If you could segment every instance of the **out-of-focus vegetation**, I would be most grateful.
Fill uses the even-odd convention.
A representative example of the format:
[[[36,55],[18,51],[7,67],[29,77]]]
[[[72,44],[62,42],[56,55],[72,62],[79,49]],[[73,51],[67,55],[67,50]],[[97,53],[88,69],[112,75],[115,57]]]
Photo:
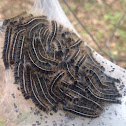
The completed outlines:
[[[76,14],[77,16],[81,21],[87,28],[88,30],[93,36],[97,41],[100,46],[104,51],[108,52],[108,50],[105,45],[111,36],[116,24],[117,24],[120,19],[126,10],[126,0],[66,0],[71,8]],[[125,68],[126,68],[126,15],[125,17],[121,22],[115,33],[114,37],[110,43],[110,48],[113,55],[113,58],[116,60],[117,64]],[[8,18],[19,13],[24,10],[28,10],[32,8],[34,1],[35,0],[0,0],[0,18]],[[78,32],[81,36],[81,38],[85,41],[93,48],[102,55],[104,55],[103,52],[99,51],[99,50],[90,37],[86,32],[79,24],[70,11],[63,2],[62,0],[59,0],[66,14]]]
[[[5,126],[2,124],[6,121],[2,118],[0,118],[0,126]]]
[[[8,18],[12,16],[14,16],[25,10],[28,10],[32,8],[34,1],[35,0],[0,0],[0,19],[3,18]]]

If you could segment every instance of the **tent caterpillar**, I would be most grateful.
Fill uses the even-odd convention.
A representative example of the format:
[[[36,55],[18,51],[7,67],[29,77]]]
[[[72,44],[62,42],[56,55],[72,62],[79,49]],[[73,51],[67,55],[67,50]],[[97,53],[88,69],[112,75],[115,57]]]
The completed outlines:
[[[56,112],[60,109],[82,116],[91,118],[95,118],[99,116],[103,110],[106,103],[120,103],[119,97],[121,96],[115,84],[121,82],[117,79],[104,74],[105,68],[98,63],[93,56],[93,52],[90,47],[86,46],[82,46],[83,42],[77,35],[62,25],[53,20],[51,22],[45,15],[41,16],[36,16],[23,13],[23,14],[10,19],[6,19],[3,24],[3,28],[5,28],[5,36],[3,52],[3,60],[6,70],[9,66],[14,65],[14,69],[15,83],[20,82],[21,91],[25,99],[31,99],[38,108],[46,112],[52,110]],[[12,39],[10,38],[12,34]]]

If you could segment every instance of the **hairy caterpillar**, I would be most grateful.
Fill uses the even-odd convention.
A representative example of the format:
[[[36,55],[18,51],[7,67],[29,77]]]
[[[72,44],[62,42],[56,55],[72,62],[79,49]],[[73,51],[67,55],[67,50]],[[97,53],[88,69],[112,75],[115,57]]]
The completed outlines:
[[[40,109],[46,112],[53,110],[55,112],[59,109],[65,110],[78,115],[87,117],[91,118],[95,118],[99,116],[104,108],[105,103],[120,103],[119,97],[121,97],[118,90],[114,84],[120,82],[116,79],[108,76],[104,73],[105,69],[97,62],[93,56],[93,51],[88,46],[84,46],[82,40],[74,33],[68,29],[59,24],[55,21],[49,21],[46,16],[41,16],[35,17],[26,13],[22,13],[14,18],[6,19],[3,23],[3,27],[5,30],[5,36],[3,52],[3,61],[6,69],[13,65],[15,69],[14,72],[15,78],[15,82],[18,83],[20,82],[20,86],[22,93],[26,99],[31,98],[35,105]]]

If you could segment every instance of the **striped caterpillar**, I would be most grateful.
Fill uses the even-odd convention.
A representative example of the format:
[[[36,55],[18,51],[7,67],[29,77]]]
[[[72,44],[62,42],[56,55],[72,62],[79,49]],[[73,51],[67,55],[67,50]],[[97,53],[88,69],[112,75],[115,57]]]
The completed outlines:
[[[121,103],[118,98],[121,96],[118,90],[115,85],[116,82],[120,83],[117,79],[107,76],[104,72],[105,68],[98,63],[93,56],[92,50],[87,46],[83,46],[83,41],[74,33],[68,29],[59,24],[55,21],[49,21],[45,15],[36,17],[25,12],[15,17],[10,19],[6,19],[3,23],[3,29],[5,29],[5,36],[3,52],[3,61],[6,69],[13,65],[14,71],[15,83],[18,84],[20,83],[20,88],[25,99],[31,98],[34,104],[40,109],[46,112],[48,112],[52,110],[56,112],[60,109],[66,111],[82,116],[90,118],[95,118],[99,116],[104,108],[105,103]]]

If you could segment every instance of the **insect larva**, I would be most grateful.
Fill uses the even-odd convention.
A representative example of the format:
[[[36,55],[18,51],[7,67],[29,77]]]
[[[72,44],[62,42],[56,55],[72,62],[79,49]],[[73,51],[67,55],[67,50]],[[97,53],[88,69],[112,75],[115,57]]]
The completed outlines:
[[[53,102],[57,103],[57,101],[50,95],[46,82],[44,78],[41,79],[43,79],[43,83],[44,83],[48,94],[53,101]]]
[[[76,66],[81,67],[81,66],[85,60],[86,58],[86,56],[82,56],[82,58],[81,56],[76,65]]]
[[[54,105],[55,106],[51,106],[52,110],[55,112],[57,112],[57,106],[56,108],[57,104],[57,101],[50,95],[46,82],[44,78],[42,78],[42,81],[44,85],[42,86],[46,85],[45,86],[46,91],[44,92],[46,92],[48,96],[47,96],[49,100],[50,98],[50,103],[51,101]]]
[[[68,96],[65,95],[66,94],[61,91],[62,90],[60,87],[57,87],[55,88],[55,93],[58,96],[57,100],[58,100],[58,102],[62,103],[63,105],[66,105],[68,103],[66,102],[66,98],[68,100],[68,99],[70,100],[70,98]],[[59,100],[58,98],[60,98]],[[61,100],[62,99],[62,100]]]
[[[71,35],[72,34],[68,31],[63,32],[61,35],[64,39],[67,35]]]
[[[94,87],[94,91],[95,89],[96,91],[100,93],[100,92],[105,95],[111,95],[112,96],[113,95],[115,97],[119,97],[120,96],[118,92],[116,91],[114,91],[116,90],[110,87],[106,88],[106,85],[103,89],[103,87],[100,83],[101,83],[103,82],[98,82],[97,80],[97,84],[98,84],[96,87],[96,81],[95,83],[94,79],[90,78],[84,74],[85,78],[84,84],[85,83],[84,85],[87,83],[88,86],[89,84],[93,86],[91,87]],[[89,70],[90,73],[93,73],[91,72],[93,71]],[[98,85],[100,84],[100,86]],[[100,80],[99,79],[99,81],[100,81]],[[99,90],[100,91],[98,91],[98,90]]]
[[[47,42],[49,38],[49,28],[45,28],[42,33],[41,39],[40,40],[42,41],[40,41],[43,48],[43,50],[47,57],[48,57],[48,55],[46,51],[47,51],[46,46],[47,46]],[[44,39],[43,40],[43,38],[44,38]],[[44,46],[43,47],[43,45],[44,45]]]
[[[42,33],[42,36],[45,37],[45,34],[50,30],[47,28],[42,27],[39,32],[39,37],[40,42],[43,50],[46,55],[48,56],[46,52],[46,50],[44,46],[41,38],[43,37],[40,36],[41,34],[41,32],[42,30],[46,32]]]
[[[50,84],[50,93],[54,95],[52,96],[55,96],[58,100],[62,101],[62,99],[55,94],[53,90],[53,89],[59,80],[63,77],[64,73],[65,72],[61,72],[57,74],[53,79]]]
[[[20,60],[21,60],[23,49],[25,37],[24,35],[22,39],[21,37],[22,41],[20,52],[20,56],[19,54],[20,58],[19,56]]]
[[[22,92],[23,96],[24,94],[25,99],[29,99],[29,94],[27,90],[26,83],[25,73],[23,67],[23,65],[21,63],[20,74],[19,72],[20,78],[20,88]]]
[[[8,55],[10,47],[10,43],[11,39],[12,28],[10,28],[10,32],[8,38],[7,46],[6,53],[6,61],[8,64],[9,65],[8,59]]]
[[[63,26],[61,25],[59,25],[59,29],[58,32],[62,32]]]
[[[43,27],[48,26],[48,24],[44,24],[45,22],[45,20],[42,20],[42,21],[31,27],[29,31],[28,30],[28,35],[30,39],[30,35],[34,30],[35,29],[39,27]],[[46,21],[47,21],[47,20],[46,19]]]
[[[12,65],[15,61],[16,50],[17,46],[20,33],[25,31],[27,29],[23,29],[15,33],[15,35],[14,35],[11,47],[10,52],[10,62]]]
[[[46,32],[45,37],[44,35],[45,38],[43,42],[44,43],[46,48],[45,48],[47,56],[48,56],[47,51],[48,50],[47,47],[50,49],[50,44],[49,40],[50,36],[49,33],[49,29],[47,29]]]
[[[119,83],[120,83],[120,80],[118,79],[116,79],[112,77],[106,75],[106,79],[107,79],[114,82]]]
[[[88,87],[86,88],[87,91],[89,89],[96,96],[102,99],[108,100],[111,99],[111,100],[116,100],[112,98],[117,97],[117,95],[116,94],[114,95],[114,94],[105,94],[100,92],[97,88],[94,89],[94,85],[92,90],[92,87],[91,87],[92,85],[91,85],[91,82],[86,83],[88,84]],[[90,86],[91,85],[91,86]]]
[[[37,59],[33,48],[33,43],[32,45],[33,41],[36,41],[34,40],[35,36],[35,33],[32,37],[34,38],[31,38],[29,41],[30,48],[30,52],[32,53],[30,53],[35,60]]]
[[[56,55],[56,59],[58,59],[61,60],[63,55],[62,48],[60,42],[58,40],[55,40],[57,46],[57,49],[54,50],[54,55]],[[58,51],[55,51],[55,50],[58,50]],[[56,53],[56,54],[55,54]]]
[[[26,85],[25,77],[24,70],[23,71],[23,85],[25,93],[25,96],[29,96],[28,95],[28,93]],[[25,98],[26,98],[27,97],[25,97]]]
[[[99,67],[99,70],[100,68],[103,72],[105,69],[105,68],[99,64],[97,64],[97,63],[93,58],[92,56],[91,58],[91,56],[87,54],[87,58],[91,61],[87,61],[88,63],[93,62],[91,64],[97,67]]]
[[[58,48],[59,49],[57,50],[62,52],[62,49],[61,44],[58,40],[53,41],[55,42]]]
[[[9,67],[10,65],[14,64],[15,68],[14,67],[15,81],[17,84],[20,79],[20,85],[22,93],[26,99],[31,98],[35,104],[39,108],[47,112],[50,110],[52,110],[56,112],[59,108],[79,115],[93,118],[99,116],[99,115],[103,109],[105,102],[109,103],[120,103],[120,101],[116,98],[121,96],[117,88],[116,87],[115,82],[119,83],[118,79],[111,78],[104,73],[105,68],[99,64],[93,57],[93,52],[88,46],[84,46],[84,50],[80,46],[83,42],[78,36],[68,29],[63,27],[62,25],[58,25],[56,21],[49,21],[46,16],[35,17],[32,15],[22,15],[11,19],[4,21],[3,25],[3,29],[6,28],[5,38],[6,40],[4,44],[3,55],[3,60],[5,65]],[[11,42],[11,29],[12,31],[13,38]],[[8,55],[10,59],[8,61]]]
[[[70,57],[72,55],[65,55],[64,59],[67,63],[67,61]]]
[[[37,106],[44,111],[48,110],[47,109],[47,107],[42,103],[40,99],[42,99],[40,97],[35,83],[33,79],[33,84],[31,80],[31,84],[32,94],[31,92],[32,96],[31,97],[33,101],[36,105]],[[34,87],[33,88],[33,86],[34,86]],[[36,93],[35,94],[35,92],[36,92]]]
[[[65,62],[66,64],[67,70],[67,74],[69,78],[73,81],[75,81],[75,79],[71,72],[70,73],[69,67],[67,62]]]
[[[24,64],[26,68],[26,73],[25,71],[26,75],[26,79],[27,77],[26,81],[29,92],[31,92],[31,82],[33,77],[32,76],[31,72],[31,68],[30,64],[26,63],[25,58],[25,54],[24,56]]]
[[[83,64],[86,59],[86,56],[83,56],[81,60],[78,65],[79,67]]]
[[[33,14],[28,14],[30,15],[24,16],[19,17],[19,24],[21,24],[26,23],[24,22],[30,19],[28,18],[33,18]]]
[[[23,24],[19,25],[18,25],[15,27],[13,28],[16,30],[23,27],[29,27],[35,23],[40,22],[42,20],[43,22],[43,16],[39,16],[41,17],[35,17],[30,19],[30,20]]]
[[[22,54],[22,50],[24,42],[24,37],[25,36],[21,35],[18,46],[17,53],[15,66],[14,70],[15,84],[18,84],[19,78],[19,69],[20,65],[19,65],[21,61]]]
[[[73,55],[69,62],[71,63],[75,63],[74,62],[78,56],[80,52],[80,50],[78,48]]]
[[[95,94],[88,88],[87,87],[88,92],[93,96],[98,99],[101,100],[108,102],[115,103],[119,103],[120,105],[121,101],[120,100],[114,99],[109,99],[102,97],[100,97]]]
[[[76,104],[73,103],[72,106],[73,104],[73,108],[83,113],[91,115],[99,115],[99,113],[93,109],[86,107],[82,105]]]
[[[99,63],[94,59],[92,51],[87,45],[86,48],[87,58],[91,61],[89,62],[93,62],[91,63],[98,67],[104,71],[106,69],[104,67],[99,64],[101,63]]]
[[[119,97],[119,93],[118,92],[114,93],[113,92],[111,93],[112,92],[107,93],[109,92],[104,92],[102,89],[102,91],[94,85],[92,81],[91,82],[90,78],[86,77],[84,78],[88,78],[86,80],[88,79],[88,84],[90,87],[94,87],[93,88],[96,92],[101,94],[105,96],[103,97],[108,96]]]
[[[37,74],[36,75],[37,79],[39,83],[41,89],[45,98],[48,102],[49,103],[53,106],[55,105],[47,98],[47,97],[44,91],[43,87],[39,78]]]
[[[80,101],[82,99],[76,98],[74,98],[73,101],[73,105],[77,106],[84,109],[88,109],[87,110],[95,112],[95,110],[89,107],[91,106],[88,106],[87,108],[87,106],[82,103],[82,105]]]
[[[119,93],[119,92],[114,82],[112,81],[109,82],[105,81],[104,80],[104,84],[109,86],[110,87],[109,90],[113,93]],[[106,91],[106,89],[103,89],[103,91]],[[120,93],[119,95],[121,95]],[[107,93],[108,93],[108,92],[107,91]]]
[[[49,28],[45,26],[46,27],[42,27],[39,32],[39,38],[43,40],[44,40],[43,36],[44,37],[47,35],[49,35]]]
[[[80,46],[82,42],[79,38],[75,43],[70,46],[69,48],[74,49],[72,48],[76,48]]]
[[[98,83],[97,84],[100,86],[98,87],[104,87],[105,88],[109,86],[104,84],[103,84],[96,72],[90,69],[89,71],[88,68],[85,72],[86,75],[92,77],[90,78],[94,84],[94,81]],[[85,68],[86,68],[86,67],[85,66]]]
[[[86,94],[83,89],[81,85],[77,84],[74,86],[73,85],[71,89],[75,90],[81,94],[83,95],[87,95]]]
[[[45,60],[46,60],[52,64],[57,66],[58,64],[59,63],[55,61],[55,60],[44,57],[41,53],[39,49],[39,53],[42,59],[43,58]]]
[[[3,23],[2,27],[3,26],[9,25],[7,24],[11,21],[15,21],[13,20],[21,16],[26,14],[26,12],[24,12],[16,16],[9,19],[5,19],[3,22]]]
[[[96,66],[96,65],[91,63],[87,61],[86,62],[85,66],[92,69],[93,70],[95,70],[98,74],[103,75],[104,73],[102,69],[100,68],[98,67],[100,66]]]
[[[5,69],[8,69],[9,68],[8,57],[8,53],[10,45],[11,33],[12,29],[11,29],[7,26],[5,34],[4,46],[3,51],[3,57],[2,55],[3,58]]]
[[[62,85],[67,88],[68,87],[70,86],[68,85],[73,85],[65,81],[61,81],[61,85]]]
[[[85,65],[86,66],[84,67],[89,69],[87,72],[88,75],[90,72],[90,75],[94,73],[95,72],[93,72],[94,70],[97,75],[101,75],[102,76],[99,76],[99,80],[100,78],[101,82],[103,82],[106,87],[112,88],[112,87],[116,85],[112,84],[106,84],[105,81],[107,80],[111,80],[106,77],[108,76],[104,74],[103,71],[102,71],[96,66],[97,67],[93,66],[93,68],[91,64],[90,65],[86,63]],[[104,81],[102,78],[103,75],[106,79]],[[116,89],[116,91],[117,91],[117,90]]]
[[[75,74],[77,78],[78,76],[78,72],[80,67],[85,60],[85,57],[83,56],[81,56],[77,62],[75,66]]]
[[[25,37],[22,35],[21,34],[20,39],[18,45],[16,57],[16,63],[20,63],[18,62],[21,61],[22,55],[22,51],[24,43],[24,41]]]
[[[55,38],[57,34],[57,22],[55,21],[51,21],[52,25],[52,34],[51,32],[49,41],[51,41],[52,42]]]
[[[100,115],[95,114],[97,115],[93,114],[83,113],[79,111],[66,107],[63,107],[63,110],[71,112],[77,115],[78,115],[90,118],[95,118],[99,116]]]
[[[57,59],[56,58],[56,51],[54,49],[53,60]]]
[[[33,41],[29,43],[31,43],[31,53],[37,61],[36,62],[38,61],[40,65],[51,67],[52,67],[52,64],[47,62],[41,61],[38,56],[36,51],[34,43],[35,41],[34,36],[35,38],[35,33],[32,40]]]
[[[48,43],[48,52],[51,48],[50,45],[50,41],[51,43],[55,38],[57,34],[57,22],[55,21],[51,21],[52,27],[52,31],[47,41]]]
[[[14,77],[15,81],[14,84],[18,84],[20,75],[20,69],[22,68],[20,68],[22,64],[22,61],[20,61],[20,62],[15,64],[14,73]]]
[[[15,40],[15,39],[17,35],[18,34],[14,33],[13,39],[11,43],[10,56],[10,63],[9,61],[10,65],[14,64],[14,61],[12,59],[12,55],[13,47]],[[19,38],[19,37],[18,36],[18,38]]]
[[[6,26],[10,21],[10,19],[5,19],[3,22],[2,27]]]
[[[53,74],[54,72],[55,71],[45,69],[40,67],[36,64],[35,63],[31,57],[29,51],[28,54],[31,62],[34,68],[35,67],[38,71],[39,72],[46,74]]]
[[[105,84],[105,83],[101,81],[100,77],[98,76],[96,72],[93,72],[93,76],[91,77],[92,81],[94,81],[98,83],[99,87],[104,87],[104,89],[109,89],[110,87],[110,86]],[[90,69],[90,71],[91,71],[91,70]],[[93,78],[94,78],[94,79],[93,80]]]
[[[19,76],[18,75],[20,67],[20,63],[16,63],[15,65],[14,72],[14,76],[15,80],[14,84],[18,84],[19,80]]]
[[[92,100],[85,96],[74,90],[70,88],[69,89],[70,91],[76,94],[90,102],[95,105],[100,109],[102,109],[102,106],[98,103]]]
[[[60,93],[64,96],[63,97],[70,101],[74,100],[73,99],[73,97],[67,93],[60,87],[59,88]]]
[[[81,61],[82,59],[83,61],[84,56],[81,56],[78,61],[77,60],[76,66],[80,66],[79,65]]]

